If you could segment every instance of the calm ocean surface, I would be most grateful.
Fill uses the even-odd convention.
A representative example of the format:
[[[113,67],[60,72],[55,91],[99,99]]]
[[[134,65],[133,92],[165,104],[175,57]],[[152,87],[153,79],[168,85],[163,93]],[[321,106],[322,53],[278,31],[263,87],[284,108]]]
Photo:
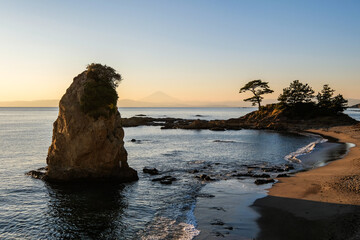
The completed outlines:
[[[296,168],[310,168],[322,165],[344,151],[343,144],[323,142],[320,137],[251,130],[216,132],[205,130],[162,130],[158,127],[147,126],[132,128],[125,128],[125,147],[129,153],[128,160],[129,165],[138,171],[140,181],[129,184],[101,186],[77,185],[50,185],[38,180],[25,176],[25,172],[45,166],[47,151],[51,143],[52,125],[58,114],[58,108],[0,108],[0,239],[191,239],[199,233],[194,212],[197,200],[197,196],[205,184],[194,177],[190,171],[196,169],[213,176],[224,176],[234,170],[243,169],[244,165],[261,164],[267,166],[279,165],[289,163],[284,157],[300,159],[302,163],[296,164]],[[121,116],[126,117],[142,114],[152,117],[175,117],[191,119],[225,119],[241,116],[253,110],[252,108],[120,108]],[[175,176],[178,180],[171,185],[162,185],[158,182],[152,182],[153,177],[141,172],[144,166],[155,167],[164,174]],[[359,111],[348,111],[352,115],[359,119]],[[131,138],[139,141],[130,142]],[[310,150],[312,154],[304,154]]]

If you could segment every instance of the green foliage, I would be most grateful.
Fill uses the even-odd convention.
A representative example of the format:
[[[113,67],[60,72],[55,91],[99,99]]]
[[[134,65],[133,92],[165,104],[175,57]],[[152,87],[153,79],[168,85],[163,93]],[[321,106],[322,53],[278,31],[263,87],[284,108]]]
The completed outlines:
[[[326,84],[321,91],[321,92],[316,95],[317,103],[311,100],[314,98],[314,92],[308,84],[304,84],[297,80],[294,80],[288,88],[283,89],[283,93],[279,96],[278,101],[279,99],[281,105],[284,106],[284,113],[288,116],[292,118],[309,118],[322,115],[332,115],[345,110],[346,108],[347,102],[342,95],[338,95],[333,97],[335,91]]]
[[[335,113],[344,111],[347,107],[347,103],[348,101],[344,99],[342,95],[340,94],[334,97],[333,96],[335,90],[331,89],[327,83],[325,86],[324,84],[322,91],[318,93],[316,97],[318,102],[317,105],[322,112],[331,112]]]
[[[348,100],[344,99],[342,95],[340,94],[339,94],[333,98],[332,101],[332,107],[331,107],[334,112],[342,112],[348,107],[347,103],[348,105]]]
[[[323,88],[320,93],[318,93],[316,97],[318,102],[317,104],[319,108],[321,108],[326,109],[331,107],[332,103],[332,97],[335,90],[331,89],[327,84],[323,86]]]
[[[121,75],[117,73],[114,69],[105,65],[97,64],[98,63],[93,63],[87,66],[86,74],[87,80],[84,87],[84,92],[81,98],[80,104],[83,111],[96,119],[101,116],[107,117],[116,112],[116,108],[118,96],[116,88],[121,80]]]
[[[261,105],[261,101],[263,100],[263,96],[262,95],[271,93],[273,92],[268,85],[268,82],[264,82],[259,79],[260,80],[255,80],[248,82],[245,86],[240,89],[239,93],[242,93],[248,91],[252,92],[254,96],[243,100],[246,101],[251,102],[254,107],[257,103],[260,111]]]
[[[294,80],[290,85],[289,87],[283,89],[283,93],[278,97],[278,99],[281,103],[282,104],[286,106],[294,106],[305,103],[311,103],[313,98],[314,98],[314,92],[311,87],[307,84],[303,84],[298,80]]]

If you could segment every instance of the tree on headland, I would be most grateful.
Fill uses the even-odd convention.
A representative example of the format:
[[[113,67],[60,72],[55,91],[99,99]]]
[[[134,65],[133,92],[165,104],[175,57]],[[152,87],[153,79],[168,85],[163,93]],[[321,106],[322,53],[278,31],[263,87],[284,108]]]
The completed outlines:
[[[317,104],[319,108],[325,108],[323,109],[330,108],[332,103],[331,102],[333,94],[336,91],[332,89],[331,89],[328,84],[326,84],[322,87],[324,88],[317,94],[316,98],[318,102]]]
[[[331,89],[328,84],[324,84],[322,91],[318,93],[316,97],[318,102],[317,101],[317,105],[321,111],[325,112],[330,111],[335,113],[344,111],[347,107],[347,100],[343,98],[344,97],[340,94],[336,95],[338,96],[333,97],[335,90]]]
[[[260,80],[255,80],[248,82],[245,86],[240,89],[239,93],[242,93],[248,91],[252,92],[254,96],[251,97],[243,100],[246,101],[251,102],[254,107],[257,104],[260,111],[261,103],[262,99],[263,101],[263,97],[262,95],[271,93],[273,92],[268,85],[268,82],[264,82],[259,79]]]
[[[314,92],[311,87],[307,84],[303,84],[298,80],[294,80],[290,85],[289,87],[283,89],[283,93],[277,98],[280,102],[280,103],[286,106],[295,106],[299,104],[310,103],[311,103],[313,98],[314,98]]]
[[[122,79],[120,74],[119,74],[112,68],[108,66],[96,63],[92,63],[87,66],[85,73],[88,80],[85,85],[83,94],[81,98],[80,104],[83,111],[87,114],[97,119],[98,117],[102,116],[106,117],[116,112],[116,108],[118,97],[116,90],[116,88]]]

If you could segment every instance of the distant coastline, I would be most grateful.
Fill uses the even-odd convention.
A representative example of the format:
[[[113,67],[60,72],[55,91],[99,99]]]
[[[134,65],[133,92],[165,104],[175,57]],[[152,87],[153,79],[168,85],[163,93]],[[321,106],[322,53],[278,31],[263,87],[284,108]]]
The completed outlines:
[[[154,107],[163,108],[177,108],[198,107],[203,107],[207,108],[214,107],[252,107],[248,104],[245,104],[240,101],[211,102],[151,102],[139,101],[127,99],[123,99],[118,101],[117,106],[124,108],[132,107],[143,108],[150,107],[150,108]],[[35,100],[33,101],[8,101],[0,102],[0,107],[59,107],[59,100]]]
[[[253,107],[250,104],[242,102],[241,100],[237,101],[208,102],[195,101],[165,102],[152,102],[140,101],[128,99],[120,99],[117,104],[118,107],[123,108],[129,108],[133,107],[140,108],[152,107],[165,108],[185,108],[189,107],[194,108],[228,108],[234,107],[245,108],[249,108]],[[58,107],[59,103],[59,99],[52,99],[48,100],[44,100],[24,101],[0,101],[0,107]],[[348,99],[350,108],[359,108],[360,104],[356,104],[360,102],[360,99]],[[265,104],[276,102],[277,101],[273,99],[264,100]]]

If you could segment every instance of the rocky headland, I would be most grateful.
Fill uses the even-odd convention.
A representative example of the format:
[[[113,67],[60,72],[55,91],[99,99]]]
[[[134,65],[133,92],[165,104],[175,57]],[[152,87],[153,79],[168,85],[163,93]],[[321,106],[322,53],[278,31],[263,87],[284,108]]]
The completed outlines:
[[[55,182],[102,180],[114,180],[120,182],[127,182],[139,179],[137,173],[134,169],[130,168],[127,162],[127,152],[123,143],[124,133],[121,123],[121,118],[116,106],[104,105],[86,112],[83,107],[85,91],[89,91],[88,87],[100,82],[96,75],[89,75],[89,66],[88,69],[74,78],[73,82],[60,101],[59,106],[59,114],[57,119],[53,125],[53,133],[51,146],[49,148],[47,158],[47,167],[27,173],[33,177]],[[101,97],[101,92],[95,92],[96,97]],[[100,64],[100,70],[104,67]],[[103,87],[107,84],[101,83]]]
[[[296,114],[292,111],[279,108],[275,105],[268,105],[257,111],[252,112],[242,117],[225,120],[209,120],[191,119],[169,118],[161,118],[141,117],[137,116],[129,118],[123,118],[121,119],[123,127],[152,126],[161,126],[161,129],[207,129],[215,131],[235,130],[246,129],[264,129],[282,131],[300,131],[308,129],[352,125],[358,122],[345,114],[339,113],[328,115],[323,115],[312,112],[300,112]]]
[[[356,104],[349,107],[350,108],[360,108],[360,103],[358,104]]]

